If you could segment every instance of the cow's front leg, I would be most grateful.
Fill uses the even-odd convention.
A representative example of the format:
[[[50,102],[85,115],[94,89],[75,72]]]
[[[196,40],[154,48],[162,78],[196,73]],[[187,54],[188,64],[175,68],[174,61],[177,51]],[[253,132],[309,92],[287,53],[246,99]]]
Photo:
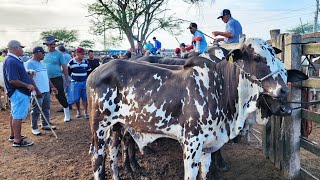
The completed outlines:
[[[196,178],[198,174],[199,169],[200,161],[202,150],[203,142],[195,141],[189,141],[188,143],[184,144],[183,151],[184,157],[184,179],[187,180],[196,180]]]

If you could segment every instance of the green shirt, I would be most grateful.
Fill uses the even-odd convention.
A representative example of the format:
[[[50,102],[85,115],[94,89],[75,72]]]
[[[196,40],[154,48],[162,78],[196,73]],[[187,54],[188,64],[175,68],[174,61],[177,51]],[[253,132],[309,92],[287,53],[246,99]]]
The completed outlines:
[[[49,78],[53,78],[62,76],[62,69],[61,65],[64,64],[66,64],[63,55],[58,51],[56,50],[52,52],[48,52],[45,56],[43,62],[46,66]]]
[[[0,62],[3,62],[5,58],[5,56],[0,56]]]

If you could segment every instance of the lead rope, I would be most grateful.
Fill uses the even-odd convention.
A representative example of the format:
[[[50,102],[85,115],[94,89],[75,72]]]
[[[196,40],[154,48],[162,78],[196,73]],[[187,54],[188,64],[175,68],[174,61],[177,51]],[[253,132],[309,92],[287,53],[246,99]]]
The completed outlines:
[[[43,118],[44,118],[50,129],[56,138],[57,140],[58,138],[58,137],[53,129],[52,130],[51,124],[47,119],[44,114],[42,110],[42,108],[39,103],[36,96],[35,92],[34,90],[31,94],[33,98],[34,98],[37,105],[40,111]]]
[[[234,64],[238,69],[239,67],[240,71],[244,72],[245,76],[247,76],[252,80],[258,82],[258,84],[262,89],[263,87],[263,86],[262,82],[273,75],[280,72],[281,70],[279,69],[273,72],[272,72],[265,76],[259,79],[256,76],[249,73],[244,70],[240,65],[235,62]]]

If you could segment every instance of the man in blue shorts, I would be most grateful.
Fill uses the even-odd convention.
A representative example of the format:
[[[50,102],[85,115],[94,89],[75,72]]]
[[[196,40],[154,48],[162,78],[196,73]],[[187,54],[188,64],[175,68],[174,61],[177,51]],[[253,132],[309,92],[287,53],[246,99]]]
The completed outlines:
[[[19,57],[23,56],[23,50],[24,46],[22,46],[20,42],[16,40],[11,40],[8,44],[8,50],[9,52],[4,62],[3,69],[4,80],[7,91],[7,96],[9,97],[11,104],[11,117],[12,115],[11,127],[12,131],[9,140],[13,142],[13,147],[24,147],[33,145],[33,142],[24,140],[25,136],[21,136],[22,119],[26,118],[28,114],[28,110],[30,103],[30,96],[32,91],[36,89],[33,86],[29,77],[22,62]]]
[[[221,13],[218,19],[221,18],[224,23],[226,23],[225,32],[215,31],[212,32],[213,36],[223,36],[226,38],[216,38],[215,42],[216,41],[218,42],[233,43],[239,43],[239,35],[242,34],[242,28],[241,24],[237,20],[232,17],[231,18],[231,14],[230,10],[226,9],[224,9]]]
[[[71,82],[72,83],[73,99],[76,105],[77,110],[77,114],[76,117],[79,118],[83,115],[81,115],[80,106],[80,99],[82,99],[82,104],[83,106],[85,119],[89,119],[89,116],[87,110],[87,104],[86,85],[86,81],[88,76],[87,74],[91,69],[89,64],[87,60],[85,58],[84,60],[85,51],[82,47],[78,47],[75,52],[76,53],[76,57],[69,61],[68,66],[68,72],[72,79]]]

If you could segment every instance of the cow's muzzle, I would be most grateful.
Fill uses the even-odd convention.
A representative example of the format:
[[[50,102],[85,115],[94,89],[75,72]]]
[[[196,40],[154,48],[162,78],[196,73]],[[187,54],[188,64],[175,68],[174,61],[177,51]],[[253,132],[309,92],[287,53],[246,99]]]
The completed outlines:
[[[259,100],[263,102],[260,102],[265,105],[261,107],[264,108],[268,108],[272,115],[281,116],[287,116],[291,115],[292,111],[293,110],[289,104],[286,100],[285,98],[275,98],[265,94],[262,94],[260,98],[262,98]]]

